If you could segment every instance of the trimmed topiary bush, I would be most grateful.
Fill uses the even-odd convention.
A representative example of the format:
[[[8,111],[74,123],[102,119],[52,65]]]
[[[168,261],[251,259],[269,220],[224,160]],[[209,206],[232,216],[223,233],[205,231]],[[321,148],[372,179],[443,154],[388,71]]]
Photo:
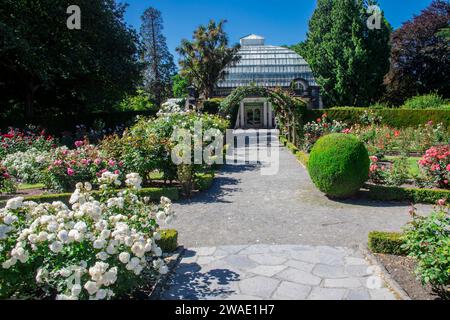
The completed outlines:
[[[352,135],[336,133],[325,136],[318,140],[311,152],[308,163],[308,170],[312,180],[319,190],[323,192],[331,198],[345,198],[354,195],[363,185],[368,178],[370,161],[367,150],[362,142]]]
[[[404,241],[401,233],[391,232],[386,232],[374,231],[369,233],[368,240],[368,246],[370,250],[374,253],[389,254],[396,255],[400,255],[402,256],[407,254],[407,252],[402,246],[404,245]]]
[[[160,239],[156,241],[156,244],[161,248],[164,253],[169,253],[173,252],[177,249],[178,245],[178,234],[177,230],[172,229],[168,229],[166,230],[159,230],[161,237]]]

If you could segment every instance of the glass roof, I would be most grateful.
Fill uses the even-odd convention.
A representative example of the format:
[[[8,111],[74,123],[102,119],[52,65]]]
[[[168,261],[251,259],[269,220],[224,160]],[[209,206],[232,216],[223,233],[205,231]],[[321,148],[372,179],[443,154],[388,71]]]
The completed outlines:
[[[241,39],[241,48],[239,52],[241,59],[235,66],[225,68],[227,73],[224,79],[218,82],[217,88],[231,88],[253,85],[269,87],[289,87],[293,79],[302,78],[306,80],[313,86],[317,85],[310,68],[306,61],[300,56],[292,50],[282,47],[268,45],[264,45],[264,38],[255,35],[251,35]]]

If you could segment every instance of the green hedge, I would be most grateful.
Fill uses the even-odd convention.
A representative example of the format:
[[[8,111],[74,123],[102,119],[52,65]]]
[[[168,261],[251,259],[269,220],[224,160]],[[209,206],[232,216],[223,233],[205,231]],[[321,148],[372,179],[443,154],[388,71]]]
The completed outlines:
[[[179,199],[179,190],[174,187],[168,187],[166,188],[144,188],[139,191],[138,194],[143,197],[148,197],[154,201],[158,201],[163,196],[175,201]],[[66,203],[70,200],[71,193],[62,193],[60,194],[49,194],[30,196],[24,197],[26,201],[33,201],[38,203],[60,201]],[[0,202],[0,207],[7,203],[5,199]],[[94,191],[93,193],[94,197],[98,191]]]
[[[305,122],[309,122],[314,121],[325,113],[332,119],[339,120],[351,125],[360,122],[360,118],[364,113],[364,111],[369,110],[382,117],[382,124],[397,128],[413,127],[424,124],[431,120],[435,123],[443,123],[450,130],[450,109],[427,109],[423,110],[401,109],[373,109],[349,107],[337,107],[335,108],[320,110],[307,110],[305,113]]]
[[[169,230],[158,230],[161,235],[161,239],[156,241],[156,244],[161,248],[163,252],[168,253],[174,252],[177,249],[178,245],[178,234],[177,230],[171,229],[167,229]]]
[[[204,191],[209,189],[212,185],[214,180],[214,176],[215,176],[213,172],[207,172],[205,173],[197,173],[194,180],[195,182],[195,187],[200,191]]]
[[[450,190],[423,189],[411,188],[393,187],[373,185],[366,185],[366,187],[369,191],[367,194],[368,197],[373,200],[394,201],[407,201],[415,203],[434,204],[441,199],[445,199],[450,202]]]
[[[368,246],[370,250],[374,253],[390,254],[395,255],[407,255],[407,251],[401,247],[405,243],[402,239],[402,234],[393,232],[383,232],[375,231],[369,233],[368,240]]]

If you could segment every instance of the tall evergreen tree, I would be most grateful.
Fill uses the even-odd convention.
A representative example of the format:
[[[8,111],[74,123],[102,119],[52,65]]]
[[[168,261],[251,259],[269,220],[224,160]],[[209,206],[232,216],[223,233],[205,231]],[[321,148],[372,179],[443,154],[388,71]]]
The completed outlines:
[[[381,23],[381,29],[369,29],[367,22],[370,15],[367,11],[368,6],[376,4],[376,1],[352,0],[318,0],[317,7],[309,23],[309,31],[304,52],[318,83],[321,87],[325,105],[365,106],[381,97],[383,78],[389,67],[389,39],[391,27],[383,17]]]
[[[170,96],[171,92],[171,80],[176,71],[176,67],[174,63],[173,57],[168,48],[166,43],[166,39],[162,32],[163,30],[163,21],[160,10],[150,7],[144,13],[141,18],[142,22],[140,33],[143,43],[143,59],[146,65],[144,73],[144,88],[153,98],[156,104],[160,105],[164,99]]]
[[[228,65],[238,62],[240,58],[237,54],[239,50],[240,46],[235,44],[233,47],[228,47],[228,38],[223,28],[225,21],[223,20],[217,23],[212,19],[207,26],[200,26],[194,31],[193,40],[189,41],[183,38],[181,45],[176,49],[181,56],[180,64],[181,68],[181,75],[187,78],[200,94],[202,98],[207,99],[211,97],[216,83],[225,76],[225,72],[224,68]]]
[[[385,80],[387,87],[387,99],[400,103],[412,96],[436,91],[446,97],[450,97],[450,47],[449,43],[450,37],[449,25],[450,17],[450,2],[441,0],[434,0],[429,7],[422,11],[420,15],[405,23],[392,34],[392,42],[391,65],[390,70]]]

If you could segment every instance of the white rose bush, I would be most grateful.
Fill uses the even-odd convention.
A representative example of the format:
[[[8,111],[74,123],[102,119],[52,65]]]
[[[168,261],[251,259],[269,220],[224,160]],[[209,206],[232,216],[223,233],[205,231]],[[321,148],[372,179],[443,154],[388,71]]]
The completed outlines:
[[[45,203],[26,202],[23,198],[15,198],[8,201],[5,208],[0,209],[0,298],[40,299],[45,298],[72,300],[84,299],[97,300],[118,298],[130,293],[143,284],[168,271],[162,256],[162,251],[155,242],[159,239],[157,220],[163,220],[168,224],[174,217],[170,200],[162,196],[159,206],[137,196],[142,180],[138,174],[132,173],[126,176],[127,189],[121,190],[117,189],[119,175],[106,171],[99,179],[100,192],[93,197],[91,183],[78,183],[70,201],[70,207],[61,202]]]

